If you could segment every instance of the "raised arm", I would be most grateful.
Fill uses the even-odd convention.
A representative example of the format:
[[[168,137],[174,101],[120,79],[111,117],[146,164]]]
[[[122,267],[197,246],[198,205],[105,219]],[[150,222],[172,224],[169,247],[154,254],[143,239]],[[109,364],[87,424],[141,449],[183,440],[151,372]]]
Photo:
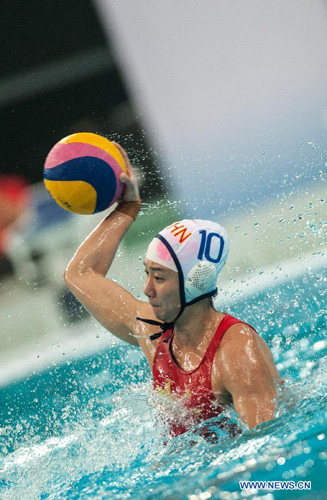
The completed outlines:
[[[92,315],[108,330],[121,339],[133,345],[140,345],[135,335],[140,328],[135,316],[148,315],[150,306],[136,299],[122,287],[106,277],[115,255],[120,242],[136,217],[141,205],[136,182],[126,152],[118,145],[122,153],[129,170],[129,175],[121,174],[121,180],[125,185],[122,203],[118,205],[116,209],[100,223],[81,245],[68,265],[64,276],[67,286]]]
[[[264,422],[274,419],[277,393],[275,384],[280,383],[280,378],[268,347],[255,331],[243,324],[236,324],[228,330],[221,346],[219,362],[223,386],[232,396],[234,407],[237,412],[250,429]]]

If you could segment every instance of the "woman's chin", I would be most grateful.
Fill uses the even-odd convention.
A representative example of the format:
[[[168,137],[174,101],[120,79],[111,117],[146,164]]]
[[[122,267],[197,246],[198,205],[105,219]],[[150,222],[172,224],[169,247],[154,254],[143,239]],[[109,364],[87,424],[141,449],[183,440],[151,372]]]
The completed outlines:
[[[153,308],[153,311],[156,318],[161,321],[164,321],[162,312],[159,311],[158,308]]]
[[[153,311],[156,318],[161,321],[165,322],[166,320],[164,311],[160,310],[162,309],[158,307],[153,307]]]
[[[156,307],[152,306],[152,309],[154,314],[157,319],[163,322],[169,323],[174,321],[174,320],[178,314],[178,310],[176,311],[169,311],[165,310],[161,307]]]

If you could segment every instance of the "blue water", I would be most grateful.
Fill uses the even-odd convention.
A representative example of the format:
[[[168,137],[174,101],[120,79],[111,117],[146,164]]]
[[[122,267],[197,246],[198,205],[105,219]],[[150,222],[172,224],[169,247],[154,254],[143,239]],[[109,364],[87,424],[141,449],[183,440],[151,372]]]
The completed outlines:
[[[320,500],[327,498],[327,354],[326,321],[327,270],[322,268],[314,271],[304,270],[304,274],[281,284],[276,283],[245,296],[240,292],[223,305],[225,310],[254,325],[269,344],[281,375],[287,381],[281,394],[276,419],[249,432],[231,409],[227,414],[231,421],[236,421],[244,430],[242,435],[231,438],[217,427],[218,418],[210,423],[219,436],[216,443],[208,442],[199,435],[197,427],[177,438],[170,438],[162,415],[174,409],[171,402],[154,394],[151,388],[151,373],[139,349],[121,343],[81,360],[66,360],[46,372],[32,376],[1,390],[0,465],[0,499],[127,499],[227,499],[262,498],[266,500],[312,498]],[[273,491],[241,492],[239,485],[240,480],[274,480],[311,481],[311,491]]]

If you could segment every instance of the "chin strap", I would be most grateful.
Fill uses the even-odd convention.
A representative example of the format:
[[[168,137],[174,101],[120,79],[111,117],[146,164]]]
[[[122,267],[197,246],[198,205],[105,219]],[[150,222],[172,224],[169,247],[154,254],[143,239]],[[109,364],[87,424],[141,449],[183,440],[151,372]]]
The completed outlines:
[[[153,334],[149,337],[151,341],[158,339],[168,331],[171,330],[171,333],[163,342],[167,343],[171,337],[172,334],[174,329],[174,325],[176,321],[181,315],[185,309],[185,305],[181,306],[180,310],[173,322],[161,322],[154,320],[137,317],[135,318],[138,320],[151,325],[159,326],[161,330],[161,331]]]
[[[153,320],[136,317],[136,319],[145,323],[152,325],[159,326],[161,330],[160,332],[155,333],[150,336],[151,341],[155,340],[159,338],[165,333],[170,330],[171,330],[171,334],[172,334],[174,327],[174,322],[168,323],[170,322],[161,322]],[[170,334],[164,341],[164,342],[168,342],[168,341],[171,336]]]
[[[190,302],[186,304],[182,304],[179,312],[173,322],[161,322],[154,320],[137,317],[135,318],[138,320],[151,325],[160,326],[161,331],[153,334],[149,337],[151,341],[155,340],[161,337],[165,333],[169,330],[171,330],[171,333],[163,342],[167,343],[171,337],[174,329],[174,325],[176,321],[182,314],[187,306],[193,305],[195,303],[208,297],[215,295],[217,291],[217,287],[216,289],[194,299]]]

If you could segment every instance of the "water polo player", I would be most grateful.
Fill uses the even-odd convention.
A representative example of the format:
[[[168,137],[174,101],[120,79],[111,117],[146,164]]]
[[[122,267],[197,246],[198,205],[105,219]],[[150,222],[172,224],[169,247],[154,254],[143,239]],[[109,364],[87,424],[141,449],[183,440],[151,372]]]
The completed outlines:
[[[233,403],[234,408],[250,429],[274,418],[276,395],[276,384],[280,379],[270,351],[266,344],[250,325],[214,309],[212,297],[216,294],[218,276],[227,258],[229,247],[226,231],[219,225],[211,221],[187,220],[175,223],[159,232],[149,245],[145,260],[146,284],[144,292],[148,298],[148,302],[139,301],[120,285],[106,277],[120,242],[140,211],[141,203],[134,175],[125,151],[120,147],[128,168],[129,175],[122,174],[121,179],[125,186],[122,200],[114,211],[101,222],[80,247],[67,267],[65,278],[68,287],[99,322],[115,336],[142,349],[152,369],[155,389],[180,400],[186,410],[185,418],[172,425],[172,433],[179,434],[186,431],[193,423],[208,419],[223,412],[224,406]]]

